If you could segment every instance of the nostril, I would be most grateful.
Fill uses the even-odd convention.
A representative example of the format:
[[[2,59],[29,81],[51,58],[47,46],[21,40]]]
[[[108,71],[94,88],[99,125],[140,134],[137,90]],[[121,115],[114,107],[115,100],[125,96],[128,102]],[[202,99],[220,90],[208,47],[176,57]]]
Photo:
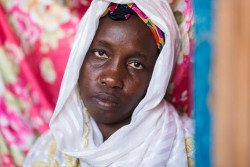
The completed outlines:
[[[106,83],[102,81],[101,82],[102,85],[106,85]]]
[[[111,88],[123,88],[123,82],[122,82],[120,77],[115,77],[112,75],[107,75],[100,77],[99,83],[102,85],[104,85]]]

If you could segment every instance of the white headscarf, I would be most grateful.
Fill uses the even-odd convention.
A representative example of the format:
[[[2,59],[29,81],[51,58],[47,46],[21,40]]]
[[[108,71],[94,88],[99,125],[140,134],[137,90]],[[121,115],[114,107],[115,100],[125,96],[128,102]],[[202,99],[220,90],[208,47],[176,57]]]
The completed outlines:
[[[114,167],[123,166],[141,166],[154,167],[169,166],[174,167],[187,166],[187,155],[185,149],[185,128],[183,128],[183,120],[180,119],[174,108],[164,100],[165,93],[181,43],[178,27],[169,4],[166,0],[94,0],[80,23],[73,47],[68,62],[61,87],[58,101],[54,113],[50,122],[50,132],[41,137],[32,149],[25,162],[25,166],[28,166],[38,159],[42,161],[43,157],[45,162],[49,162],[46,158],[49,153],[40,149],[48,150],[49,140],[55,139],[57,143],[57,151],[55,159],[62,167],[65,162],[60,154],[66,154],[71,157],[78,158],[82,166],[92,167],[101,166],[110,166]],[[84,107],[82,102],[78,95],[77,83],[81,66],[98,27],[99,19],[111,2],[124,4],[135,3],[149,18],[149,19],[165,33],[165,44],[157,60],[147,92],[145,96],[134,110],[130,124],[121,128],[113,134],[104,142],[100,131],[93,118],[88,121],[88,116],[84,111]]]

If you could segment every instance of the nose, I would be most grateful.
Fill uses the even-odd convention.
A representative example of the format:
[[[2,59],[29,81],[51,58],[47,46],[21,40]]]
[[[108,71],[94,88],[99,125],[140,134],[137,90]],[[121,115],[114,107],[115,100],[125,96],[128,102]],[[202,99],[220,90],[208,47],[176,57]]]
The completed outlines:
[[[119,64],[109,63],[106,68],[104,68],[99,78],[99,80],[100,84],[104,85],[110,88],[117,88],[122,89],[124,85],[122,78],[122,68]]]

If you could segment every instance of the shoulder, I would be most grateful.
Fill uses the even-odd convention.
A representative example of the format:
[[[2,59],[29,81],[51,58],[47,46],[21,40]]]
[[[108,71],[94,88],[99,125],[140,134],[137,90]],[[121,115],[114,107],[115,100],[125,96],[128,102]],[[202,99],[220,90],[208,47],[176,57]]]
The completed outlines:
[[[23,167],[38,167],[38,166],[42,167],[55,166],[53,167],[66,166],[79,166],[80,164],[80,160],[69,156],[68,155],[63,153],[59,150],[57,148],[57,143],[51,131],[49,131],[43,135],[37,140],[28,154],[25,160]]]
[[[40,166],[41,165],[48,163],[49,163],[49,157],[48,159],[49,151],[51,146],[55,140],[50,130],[38,138],[34,145],[33,145],[26,158],[23,166],[26,167],[31,167],[34,162],[40,162]]]
[[[184,132],[185,137],[193,137],[194,135],[194,121],[193,119],[186,116],[182,116],[180,117],[181,119],[182,125]]]
[[[164,100],[165,110],[169,112],[165,113],[168,114],[172,115],[176,123],[177,127],[183,131],[185,137],[193,137],[194,135],[194,120],[191,118],[185,115],[180,115],[174,106],[170,103]]]
[[[175,122],[176,128],[176,133],[175,140],[173,144],[172,150],[169,161],[168,160],[167,166],[194,166],[194,123],[193,119],[186,116],[180,115],[178,113],[174,107],[170,104],[167,103],[167,107],[169,112],[173,117]]]
[[[183,128],[184,135],[185,139],[185,146],[187,157],[188,165],[190,166],[194,166],[194,155],[195,151],[194,144],[194,120],[188,117],[181,117]]]

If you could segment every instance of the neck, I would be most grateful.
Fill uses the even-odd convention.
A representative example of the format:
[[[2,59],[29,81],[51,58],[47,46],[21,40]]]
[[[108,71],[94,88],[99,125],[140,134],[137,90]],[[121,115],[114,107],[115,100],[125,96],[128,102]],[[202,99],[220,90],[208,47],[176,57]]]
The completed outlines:
[[[122,127],[129,124],[131,120],[131,117],[130,117],[126,119],[121,122],[112,124],[108,124],[98,123],[97,124],[103,136],[103,140],[105,141],[106,140],[114,133]]]

